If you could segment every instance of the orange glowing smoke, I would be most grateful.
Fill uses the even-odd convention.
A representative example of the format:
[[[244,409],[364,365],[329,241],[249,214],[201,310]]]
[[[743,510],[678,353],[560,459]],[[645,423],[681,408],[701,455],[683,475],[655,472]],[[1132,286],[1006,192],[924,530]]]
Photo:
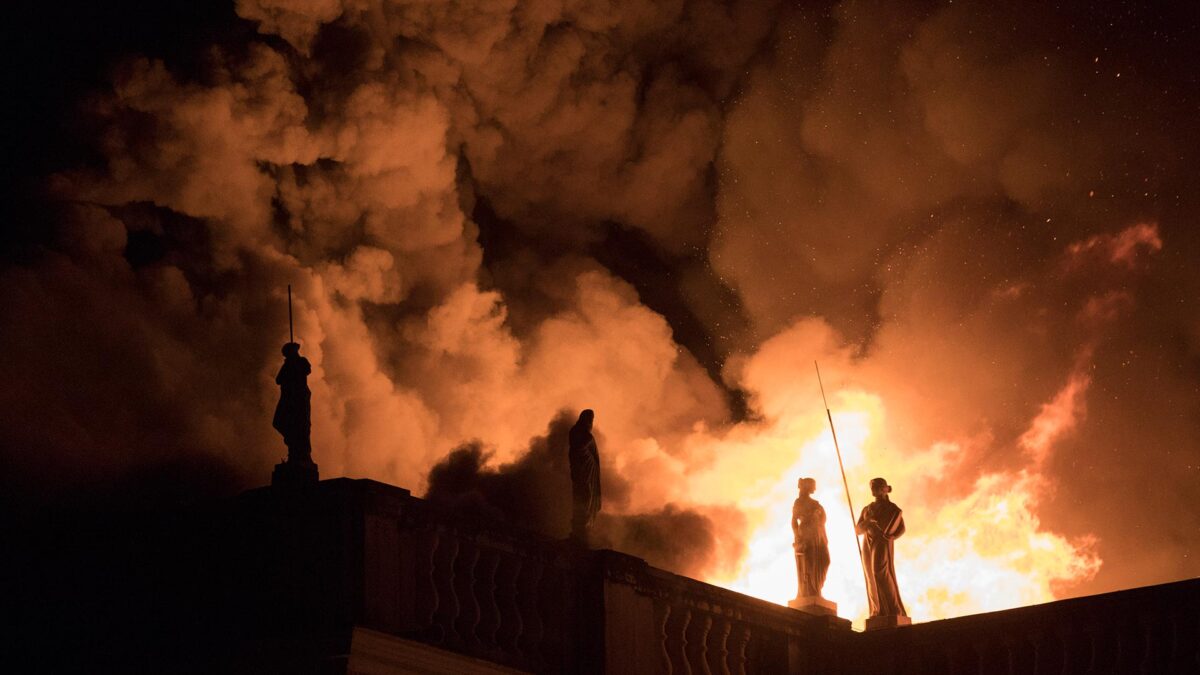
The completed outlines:
[[[830,398],[855,508],[859,511],[870,499],[867,483],[874,476],[885,476],[894,486],[893,498],[905,511],[908,533],[896,542],[897,572],[905,605],[916,622],[1053,601],[1055,587],[1091,579],[1102,563],[1094,552],[1094,539],[1072,541],[1044,529],[1035,513],[1038,501],[1048,488],[1040,468],[1056,440],[1071,431],[1083,413],[1082,396],[1090,381],[1078,370],[1031,422],[1020,440],[1029,464],[1019,469],[981,475],[965,495],[938,500],[926,497],[919,486],[935,484],[963,450],[953,442],[936,443],[921,451],[896,452],[886,448],[887,407],[880,395],[860,389],[843,390]],[[736,501],[750,518],[749,553],[743,566],[734,576],[708,580],[753,596],[782,604],[795,595],[796,583],[788,518],[798,476],[814,476],[818,483],[816,497],[827,510],[832,563],[824,595],[838,603],[840,616],[851,618],[859,628],[867,614],[864,584],[833,444],[818,398],[802,415],[779,418],[767,426],[722,441],[718,464],[695,483],[700,490]],[[805,391],[809,388],[797,382],[794,390]]]

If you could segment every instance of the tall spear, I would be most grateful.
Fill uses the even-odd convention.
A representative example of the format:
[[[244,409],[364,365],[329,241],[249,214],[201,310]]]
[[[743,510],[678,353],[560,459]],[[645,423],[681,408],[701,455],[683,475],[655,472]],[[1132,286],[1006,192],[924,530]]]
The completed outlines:
[[[869,596],[869,584],[865,564],[863,560],[861,543],[859,537],[851,498],[835,428],[823,387],[818,364],[814,359],[814,365],[817,375],[822,397],[830,427],[840,468],[854,532],[855,539],[864,580],[864,586]]]
[[[289,317],[289,343],[294,342],[292,309],[291,286],[289,283],[287,286]]]

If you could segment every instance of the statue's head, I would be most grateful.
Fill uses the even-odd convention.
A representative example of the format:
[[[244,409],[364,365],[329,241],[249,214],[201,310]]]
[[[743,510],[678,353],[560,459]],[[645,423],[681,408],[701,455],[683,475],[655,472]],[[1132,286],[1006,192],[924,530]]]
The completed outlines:
[[[871,494],[877,498],[886,495],[892,491],[891,487],[883,477],[875,477],[870,482]]]
[[[592,428],[594,420],[594,411],[590,409],[584,409],[580,414],[576,424],[580,425],[590,431]]]
[[[287,358],[298,356],[300,347],[299,343],[289,342],[284,345],[281,350],[284,357]]]
[[[806,495],[810,495],[814,493],[816,488],[816,482],[814,478],[808,477],[803,477],[798,480],[797,487],[801,494]]]

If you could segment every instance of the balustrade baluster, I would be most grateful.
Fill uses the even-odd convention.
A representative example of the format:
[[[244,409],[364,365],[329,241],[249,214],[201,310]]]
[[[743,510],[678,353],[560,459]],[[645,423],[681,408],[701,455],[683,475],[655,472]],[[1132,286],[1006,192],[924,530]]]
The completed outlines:
[[[499,554],[493,549],[481,549],[476,586],[475,591],[478,605],[480,609],[480,620],[475,636],[484,649],[492,651],[497,649],[497,632],[500,626],[501,620],[496,576],[499,564]]]
[[[738,625],[735,630],[736,637],[733,647],[730,651],[730,664],[728,669],[732,675],[746,675],[747,671],[747,659],[749,643],[751,638],[751,631],[749,626],[745,625]]]
[[[418,539],[422,545],[416,556],[415,568],[417,579],[414,590],[417,600],[414,614],[417,631],[431,639],[441,639],[442,630],[434,625],[440,601],[440,597],[437,588],[436,576],[438,552],[440,545],[440,533],[435,527],[424,532]]]
[[[708,660],[710,635],[713,622],[713,618],[706,614],[700,621],[692,622],[697,626],[696,647],[693,651],[695,656],[693,671],[705,675],[712,675]]]
[[[727,619],[720,619],[718,628],[714,633],[713,648],[708,652],[709,672],[719,675],[730,675],[728,664],[728,640],[733,624]]]
[[[671,605],[664,601],[654,602],[655,612],[661,616],[658,621],[660,654],[666,675],[673,675],[674,669],[670,656],[669,637],[669,627],[672,611]]]
[[[497,632],[497,643],[500,649],[517,656],[518,662],[524,663],[528,657],[521,648],[520,639],[524,629],[518,598],[520,593],[519,581],[524,567],[524,559],[510,552],[505,552],[500,559],[497,575],[497,598],[501,617],[500,626]]]
[[[693,618],[693,612],[686,607],[682,615],[683,618],[678,630],[679,640],[679,648],[677,653],[679,657],[680,671],[685,675],[692,675],[693,670],[689,661],[688,646],[688,629],[692,622]]]
[[[454,589],[455,563],[457,559],[460,545],[455,533],[443,532],[434,577],[434,583],[440,599],[434,621],[442,630],[441,642],[448,645],[461,645],[461,640],[455,631],[454,623],[459,613],[459,602]]]
[[[475,591],[476,577],[476,567],[479,561],[480,551],[477,542],[464,538],[460,538],[460,551],[457,561],[454,586],[460,607],[459,614],[455,621],[455,631],[461,638],[464,645],[471,651],[479,651],[481,645],[475,634],[481,615]]]

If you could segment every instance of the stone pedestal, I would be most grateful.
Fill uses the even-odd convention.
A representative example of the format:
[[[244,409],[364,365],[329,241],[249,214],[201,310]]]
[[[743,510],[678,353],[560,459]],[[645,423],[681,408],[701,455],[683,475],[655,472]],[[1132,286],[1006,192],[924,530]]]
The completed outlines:
[[[319,480],[318,465],[311,461],[292,461],[286,460],[275,466],[272,476],[272,486],[286,487],[294,487],[317,484]]]
[[[788,607],[807,613],[820,616],[837,616],[837,604],[820,596],[803,596],[788,601]]]
[[[868,631],[893,628],[904,626],[909,626],[912,622],[910,618],[906,616],[875,616],[867,619],[865,625],[865,630]]]

